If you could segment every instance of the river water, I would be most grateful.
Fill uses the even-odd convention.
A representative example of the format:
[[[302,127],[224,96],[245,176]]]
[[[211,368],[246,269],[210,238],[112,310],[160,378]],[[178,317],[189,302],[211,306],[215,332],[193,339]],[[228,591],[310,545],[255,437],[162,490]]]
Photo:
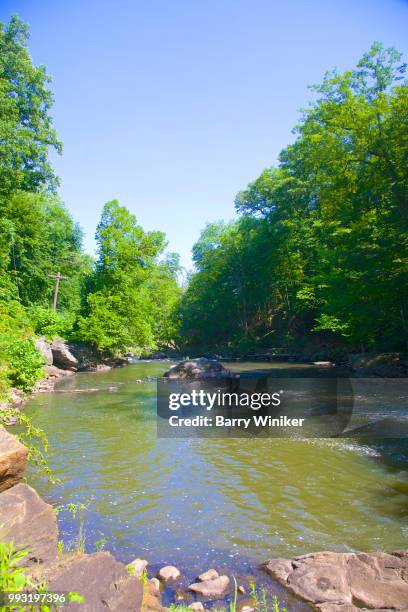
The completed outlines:
[[[105,547],[126,563],[136,557],[147,558],[153,565],[174,564],[191,576],[211,566],[229,568],[242,573],[249,572],[260,562],[272,557],[286,557],[318,550],[353,551],[391,550],[408,546],[408,491],[407,452],[402,440],[372,443],[351,440],[229,439],[158,439],[156,433],[155,382],[137,383],[136,379],[161,375],[169,366],[169,362],[143,362],[102,373],[82,373],[64,380],[54,393],[39,394],[27,404],[26,410],[36,425],[44,429],[49,439],[49,461],[54,474],[62,480],[62,485],[52,485],[30,468],[27,479],[46,500],[54,504],[83,503],[87,508],[83,515],[86,549],[92,551],[106,541]],[[68,547],[74,542],[78,529],[78,518],[64,508],[59,514],[60,537]],[[259,364],[231,364],[235,370],[259,368]],[[283,368],[289,366],[272,364],[264,367]]]

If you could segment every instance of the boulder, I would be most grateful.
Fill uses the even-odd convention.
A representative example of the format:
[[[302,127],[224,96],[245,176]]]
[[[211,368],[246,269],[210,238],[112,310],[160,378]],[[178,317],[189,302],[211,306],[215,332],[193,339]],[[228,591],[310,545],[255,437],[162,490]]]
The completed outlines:
[[[139,577],[142,575],[148,564],[148,561],[138,558],[128,564],[127,568],[131,574],[136,576]]]
[[[180,577],[181,573],[180,572],[176,567],[170,565],[164,567],[159,570],[158,574],[158,578],[163,581],[166,582],[170,580],[175,580]]]
[[[53,358],[53,365],[64,370],[76,370],[78,366],[78,361],[76,357],[72,354],[66,342],[60,339],[55,338],[52,342],[51,347]]]
[[[160,595],[160,584],[157,578],[153,578],[147,582],[143,591],[143,612],[164,612],[168,610],[167,608],[163,608]]]
[[[228,592],[230,583],[230,579],[225,574],[214,579],[192,584],[188,587],[189,590],[195,592],[195,593],[204,597],[215,598],[221,598]]]
[[[209,580],[212,580],[219,577],[219,576],[218,572],[214,569],[210,569],[196,577],[201,582]]]
[[[28,449],[13,435],[7,432],[4,427],[0,426],[0,492],[4,491],[12,487],[22,481],[27,459]]]
[[[109,552],[99,552],[89,555],[78,553],[62,557],[54,564],[41,573],[41,579],[47,583],[48,592],[75,592],[83,596],[84,600],[81,604],[74,602],[64,606],[64,610],[77,610],[81,612],[104,612],[108,611],[121,612],[140,612],[142,603],[143,591],[140,579],[131,575],[123,564],[115,560]]]
[[[408,583],[406,579],[408,572],[408,555],[400,551],[393,554],[381,553],[346,553],[322,552],[296,557],[292,560],[276,559],[268,561],[264,566],[267,573],[294,594],[322,612],[356,612],[362,608],[379,609],[406,610],[408,601]]]
[[[158,594],[160,593],[160,581],[156,578],[151,578],[149,581],[149,588],[151,592]]]
[[[207,379],[212,378],[228,378],[232,376],[231,372],[223,366],[220,362],[202,357],[197,359],[183,361],[169,369],[163,376],[171,380],[186,380],[186,381]]]
[[[35,347],[41,354],[44,358],[44,363],[49,366],[53,364],[53,354],[50,343],[44,338],[39,338],[35,340]]]
[[[25,484],[20,483],[0,494],[0,541],[7,542],[12,540],[17,550],[29,550],[28,555],[22,562],[23,566],[41,563],[48,564],[55,559],[57,552],[57,527],[56,514],[52,506],[44,502],[32,488]]]

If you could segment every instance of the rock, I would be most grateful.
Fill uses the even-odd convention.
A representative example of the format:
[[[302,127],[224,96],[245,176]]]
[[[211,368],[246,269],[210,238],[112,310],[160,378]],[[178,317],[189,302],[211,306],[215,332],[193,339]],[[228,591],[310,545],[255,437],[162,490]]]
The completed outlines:
[[[232,376],[231,372],[224,367],[220,362],[207,359],[203,357],[196,359],[183,361],[169,369],[163,376],[171,380],[196,380],[212,378],[227,378]]]
[[[49,366],[53,364],[53,354],[50,343],[44,338],[39,338],[35,340],[35,347],[41,354],[44,358],[44,363]]]
[[[158,594],[159,592],[160,594],[160,582],[157,578],[153,578],[149,580],[150,588],[151,586],[151,591]]]
[[[13,435],[7,432],[4,427],[0,426],[0,492],[4,491],[21,482],[23,478],[27,459],[28,449]]]
[[[67,343],[62,340],[56,338],[52,342],[51,347],[53,358],[53,365],[64,370],[76,370],[78,366],[78,361],[76,357],[72,354],[68,347]]]
[[[138,558],[133,561],[129,563],[127,567],[131,574],[140,577],[146,568],[148,564],[148,561]]]
[[[380,354],[350,354],[348,357],[348,364],[357,376],[374,376],[395,378],[406,377],[408,374],[408,362],[398,353],[382,353]]]
[[[201,582],[209,580],[212,580],[219,577],[219,576],[218,572],[214,569],[210,569],[196,577]]]
[[[408,583],[405,578],[408,574],[408,555],[399,551],[395,554],[379,553],[345,553],[323,552],[296,557],[291,560],[275,559],[266,563],[264,568],[271,577],[277,580],[298,597],[324,612],[353,612],[362,608],[379,609],[406,610],[408,599]]]
[[[162,605],[160,595],[160,584],[157,578],[154,578],[149,581],[143,591],[143,612],[163,612],[166,610]]]
[[[243,604],[238,605],[238,608],[239,612],[255,612],[255,608],[253,606],[246,603],[246,604],[241,605]]]
[[[140,579],[129,574],[124,565],[115,560],[109,552],[98,552],[91,555],[87,555],[79,553],[63,557],[41,574],[42,579],[46,582],[48,591],[75,592],[83,596],[84,600],[82,604],[72,603],[64,606],[64,610],[77,610],[81,612],[104,612],[108,611],[121,612],[130,611],[140,612],[142,604],[143,591]]]
[[[204,610],[204,607],[202,603],[200,602],[192,602],[188,607],[188,608],[193,610],[200,611]]]
[[[182,589],[177,589],[174,596],[176,601],[183,601],[187,599],[187,598],[191,600],[192,598],[191,594],[187,593]]]
[[[23,566],[40,563],[47,564],[55,559],[57,552],[57,528],[56,515],[52,506],[44,502],[32,488],[25,484],[20,483],[0,494],[0,541],[6,542],[13,541],[17,550],[29,549],[27,557],[22,562]]]
[[[53,365],[49,366],[45,366],[46,377],[38,382],[35,388],[35,392],[39,393],[48,392],[52,391],[56,382],[65,377],[74,375],[76,372],[69,370],[63,370]]]
[[[228,576],[223,575],[214,579],[192,584],[188,587],[188,589],[204,597],[219,598],[226,594],[229,588],[230,582]]]
[[[159,570],[158,574],[158,578],[163,581],[166,582],[171,580],[175,580],[180,577],[181,573],[180,572],[176,567],[170,565],[164,567]]]
[[[15,388],[11,388],[9,392],[9,403],[11,403],[12,407],[15,408],[19,408],[24,402],[24,392],[20,390]]]
[[[245,588],[241,585],[239,585],[237,589],[240,594],[245,594],[246,592]]]

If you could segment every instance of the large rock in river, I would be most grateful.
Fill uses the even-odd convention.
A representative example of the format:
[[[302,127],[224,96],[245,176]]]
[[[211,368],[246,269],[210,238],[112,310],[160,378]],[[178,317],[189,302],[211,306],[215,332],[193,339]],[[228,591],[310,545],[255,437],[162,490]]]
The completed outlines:
[[[78,366],[78,361],[76,357],[72,354],[66,342],[57,338],[52,341],[51,347],[53,358],[53,365],[64,370],[76,370]]]
[[[294,594],[322,612],[357,612],[362,609],[408,610],[408,551],[396,552],[390,554],[380,552],[368,553],[348,553],[320,552],[296,557],[290,560],[284,559],[272,559],[264,565],[265,570],[273,579],[277,580]]]
[[[45,365],[49,366],[53,365],[53,355],[50,343],[44,338],[39,338],[35,340],[35,347],[42,355],[44,357]]]
[[[23,566],[41,563],[45,564],[54,560],[57,553],[57,529],[56,514],[52,506],[44,502],[32,488],[25,484],[20,483],[0,494],[0,541],[4,542],[13,541],[16,550],[29,550],[28,555],[22,562]]]
[[[0,492],[4,491],[22,481],[26,464],[28,449],[13,435],[7,432],[4,427],[0,426]]]
[[[232,376],[231,372],[223,366],[220,362],[203,357],[195,359],[183,361],[169,369],[164,375],[164,376],[170,380],[179,380],[184,381],[199,380],[213,378],[228,378]]]

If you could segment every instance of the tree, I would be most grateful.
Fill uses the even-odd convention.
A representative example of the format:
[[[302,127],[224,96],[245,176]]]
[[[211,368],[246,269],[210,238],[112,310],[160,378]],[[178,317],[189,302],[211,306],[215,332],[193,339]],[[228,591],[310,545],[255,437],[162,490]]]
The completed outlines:
[[[166,246],[165,237],[160,231],[145,232],[137,222],[136,217],[114,200],[105,204],[100,222],[97,229],[98,257],[94,273],[89,286],[83,313],[79,323],[79,332],[80,336],[98,347],[112,352],[127,350],[140,351],[156,347],[161,333],[165,335],[163,318],[165,313],[169,313],[177,293],[174,272],[165,263],[159,264],[157,259]]]
[[[29,35],[28,28],[17,16],[13,16],[7,25],[0,23],[0,196],[7,196],[19,190],[28,191],[37,191],[42,188],[54,189],[57,181],[55,174],[48,161],[49,148],[53,147],[60,153],[61,145],[57,138],[49,112],[53,102],[52,94],[47,87],[50,80],[43,66],[34,67],[27,46],[27,42]]]
[[[208,225],[193,250],[197,271],[192,277],[181,306],[185,339],[207,346],[209,341],[239,346],[244,339],[259,344],[272,341],[285,344],[319,336],[327,342],[353,349],[399,349],[408,347],[408,110],[407,85],[403,78],[406,68],[398,52],[375,43],[353,71],[327,73],[322,84],[313,87],[317,98],[302,115],[295,142],[281,151],[279,167],[267,169],[235,199],[240,219],[229,226]]]

